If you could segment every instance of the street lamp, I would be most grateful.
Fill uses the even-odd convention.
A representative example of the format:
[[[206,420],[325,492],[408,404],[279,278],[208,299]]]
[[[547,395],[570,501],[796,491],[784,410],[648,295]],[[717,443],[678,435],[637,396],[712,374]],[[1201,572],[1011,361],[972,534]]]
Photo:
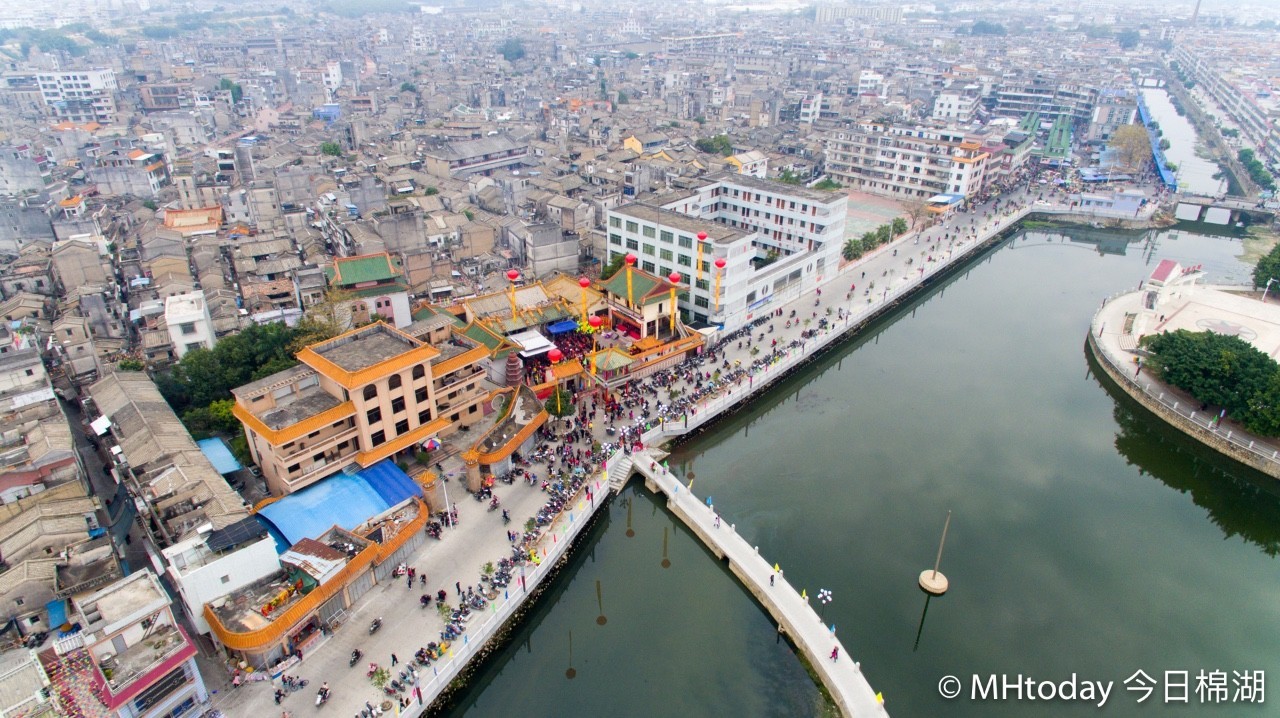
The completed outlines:
[[[1265,304],[1266,297],[1270,287],[1276,280],[1275,278],[1269,278],[1267,281],[1266,288],[1264,289],[1264,293],[1261,301]]]

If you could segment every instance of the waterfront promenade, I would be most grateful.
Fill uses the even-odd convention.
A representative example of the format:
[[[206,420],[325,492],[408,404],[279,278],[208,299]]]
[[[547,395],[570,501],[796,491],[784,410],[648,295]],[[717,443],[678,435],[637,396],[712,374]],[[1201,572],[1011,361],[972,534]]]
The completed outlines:
[[[1143,354],[1138,349],[1139,337],[1130,332],[1131,317],[1143,312],[1143,291],[1128,291],[1108,297],[1093,317],[1087,346],[1100,367],[1120,389],[1160,418],[1194,439],[1244,464],[1276,478],[1280,478],[1280,442],[1252,435],[1230,419],[1219,419],[1218,411],[1201,409],[1202,404],[1187,393],[1165,384],[1145,371],[1140,371],[1136,362]],[[1168,319],[1155,326],[1156,331],[1171,331],[1182,328],[1200,332],[1202,325],[1217,326],[1219,331],[1239,326],[1240,331],[1264,337],[1272,344],[1280,342],[1280,324],[1263,315],[1261,303],[1255,315],[1215,307],[1214,303],[1186,299],[1184,307],[1168,309]],[[1214,291],[1213,287],[1200,287],[1190,292]],[[1223,287],[1224,290],[1248,290],[1242,287]],[[1264,308],[1274,313],[1274,308],[1268,305]]]
[[[714,349],[726,363],[751,368],[740,380],[689,406],[678,421],[671,414],[648,422],[637,420],[645,446],[652,447],[699,429],[896,306],[914,292],[995,242],[998,235],[1031,213],[1066,214],[1071,208],[1059,203],[1030,203],[1031,197],[1019,192],[1002,198],[1002,210],[986,218],[990,204],[950,218],[946,223],[905,235],[844,266],[825,281],[820,295],[811,291],[760,309],[765,313],[783,310],[772,331],[753,347],[768,354],[771,340],[779,342],[775,358],[752,368],[757,359],[748,348],[725,342]],[[344,626],[290,671],[318,683],[328,680],[334,692],[328,711],[350,714],[383,698],[364,676],[369,661],[388,666],[393,651],[401,660],[392,672],[397,675],[419,646],[435,639],[443,624],[434,609],[420,610],[416,604],[422,590],[392,583],[377,587],[353,609]],[[451,653],[419,673],[414,693],[422,696],[397,713],[416,718],[446,692],[520,610],[525,599],[542,586],[603,502],[607,489],[619,487],[627,473],[608,473],[608,488],[600,476],[592,477],[590,500],[584,488],[561,517],[545,530],[537,546],[540,564],[525,568],[524,586],[517,594],[515,583],[468,625],[465,637],[454,643]],[[448,483],[450,495],[461,511],[461,527],[445,531],[443,542],[428,541],[408,563],[428,576],[427,591],[447,590],[454,603],[454,583],[473,584],[481,564],[510,554],[499,517],[463,494],[457,482]],[[272,706],[270,683],[251,683],[232,691],[225,680],[210,676],[210,687],[219,691],[213,704],[231,716],[275,716],[282,710],[313,710],[314,689],[287,697],[282,706]],[[823,641],[805,637],[826,630],[807,607],[797,615],[795,610],[775,607],[760,599],[817,668],[825,661],[834,642],[813,658]],[[519,483],[497,489],[517,528],[538,509],[546,494]],[[884,708],[875,703],[867,714],[866,692],[852,687],[831,690],[827,675],[823,681],[846,715],[884,715]],[[797,320],[787,329],[784,318],[794,308],[799,318],[828,318],[824,331]],[[851,670],[858,656],[841,647],[839,662]],[[387,623],[379,633],[369,636],[365,628],[378,615]],[[366,655],[356,667],[346,665],[351,649],[359,647]],[[595,423],[594,438],[608,444],[604,422]],[[687,393],[693,388],[683,380],[671,386]],[[753,594],[758,583],[739,574]],[[860,698],[839,699],[845,690]],[[841,682],[845,667],[831,675]],[[806,328],[816,331],[812,336],[801,338]]]
[[[618,472],[633,471],[642,475],[648,488],[667,497],[667,508],[682,521],[714,555],[725,561],[744,586],[766,609],[812,667],[843,716],[880,716],[888,714],[861,670],[860,665],[838,639],[833,629],[825,625],[811,604],[817,597],[803,598],[799,588],[791,586],[785,577],[785,569],[775,573],[772,564],[761,555],[759,548],[748,543],[728,520],[718,516],[714,509],[680,484],[677,478],[647,451],[640,451],[629,457],[616,456],[610,471]],[[833,661],[830,657],[833,648],[838,650],[838,659]]]

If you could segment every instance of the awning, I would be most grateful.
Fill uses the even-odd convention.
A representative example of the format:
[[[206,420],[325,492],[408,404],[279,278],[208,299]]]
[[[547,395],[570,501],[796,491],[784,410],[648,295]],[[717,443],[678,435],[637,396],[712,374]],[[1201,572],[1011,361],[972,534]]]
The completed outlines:
[[[556,346],[537,331],[525,331],[508,336],[509,340],[519,345],[523,349],[518,355],[527,358],[545,353]]]
[[[94,431],[97,436],[103,436],[109,431],[111,424],[110,418],[106,416],[102,416],[90,423],[90,426]]]
[[[55,599],[46,604],[49,619],[47,625],[51,628],[57,628],[61,630],[65,630],[70,627],[67,623],[67,603],[65,599]]]
[[[578,326],[577,322],[573,320],[563,320],[549,325],[547,330],[552,334],[557,334],[564,333],[576,330]]]

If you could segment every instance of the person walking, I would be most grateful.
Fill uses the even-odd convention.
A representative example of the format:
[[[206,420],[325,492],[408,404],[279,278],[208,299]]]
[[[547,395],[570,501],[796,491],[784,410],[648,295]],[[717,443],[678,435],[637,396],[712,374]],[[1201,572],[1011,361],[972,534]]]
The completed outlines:
[[[394,666],[398,664],[398,657],[393,652],[391,655],[391,665]]]
[[[838,656],[839,650],[838,646],[833,647],[830,657],[833,662],[838,660]]]

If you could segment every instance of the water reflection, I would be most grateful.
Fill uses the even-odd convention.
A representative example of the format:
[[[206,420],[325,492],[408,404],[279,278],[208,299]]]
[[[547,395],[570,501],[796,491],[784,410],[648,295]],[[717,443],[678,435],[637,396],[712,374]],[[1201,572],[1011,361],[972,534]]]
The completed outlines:
[[[1179,492],[1189,493],[1194,503],[1206,510],[1211,521],[1229,538],[1239,537],[1257,546],[1270,557],[1280,554],[1280,490],[1272,479],[1233,462],[1166,425],[1112,385],[1094,378],[1116,399],[1114,417],[1119,429],[1115,439],[1115,447],[1128,463]]]

